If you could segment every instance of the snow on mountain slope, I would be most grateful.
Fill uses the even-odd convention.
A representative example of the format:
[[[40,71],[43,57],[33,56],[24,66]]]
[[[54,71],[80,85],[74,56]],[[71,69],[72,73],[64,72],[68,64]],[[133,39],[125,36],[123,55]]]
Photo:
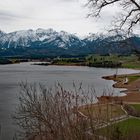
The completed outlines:
[[[44,43],[42,44],[53,42],[53,43],[58,45],[58,47],[65,48],[66,48],[71,45],[71,43],[75,41],[80,42],[79,38],[72,34],[66,33],[68,32],[60,31],[62,32],[57,32],[52,29],[47,29],[47,30],[39,28],[40,29],[34,30],[23,30],[10,33],[4,35],[4,34],[0,36],[0,45],[1,47],[6,46],[4,47],[9,48],[26,47],[30,47],[32,43],[37,41],[41,43],[42,42]]]
[[[7,34],[1,30],[0,31],[0,37],[4,36],[5,35]]]
[[[95,34],[91,33],[89,35],[84,37],[83,40],[87,41],[88,42],[93,42],[98,40],[99,41],[103,41],[103,40],[107,42],[112,42],[125,40],[126,39],[126,35],[123,33],[118,33],[120,34],[115,33],[103,34],[102,33],[98,34],[99,33]]]
[[[126,39],[124,34],[123,33],[117,34],[93,34],[91,33],[87,36],[82,38],[78,37],[74,34],[71,34],[64,31],[56,32],[55,30],[51,29],[44,29],[40,28],[36,30],[23,30],[9,33],[5,33],[1,31],[0,32],[0,54],[5,55],[23,55],[23,51],[24,51],[24,55],[37,54],[37,53],[41,55],[44,54],[44,55],[49,54],[50,56],[53,55],[79,55],[77,54],[82,55],[94,53],[103,54],[117,53],[118,54],[126,54],[131,53],[134,49],[133,45],[134,47],[139,49],[140,47],[140,37],[138,36],[133,37],[130,42],[130,38]]]

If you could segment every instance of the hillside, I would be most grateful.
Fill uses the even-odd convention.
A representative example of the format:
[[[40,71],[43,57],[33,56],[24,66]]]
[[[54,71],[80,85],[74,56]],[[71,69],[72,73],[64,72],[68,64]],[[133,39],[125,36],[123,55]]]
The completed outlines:
[[[140,37],[136,36],[135,35],[131,37],[126,39],[123,35],[112,35],[94,34],[90,34],[82,39],[74,34],[71,34],[64,31],[57,32],[52,29],[42,29],[40,28],[36,30],[30,30],[32,29],[27,30],[15,31],[16,32],[7,33],[0,31],[0,55],[2,56],[33,57],[46,57],[67,56],[75,56],[91,54],[102,54],[100,55],[113,54],[128,55],[136,51],[140,51]]]

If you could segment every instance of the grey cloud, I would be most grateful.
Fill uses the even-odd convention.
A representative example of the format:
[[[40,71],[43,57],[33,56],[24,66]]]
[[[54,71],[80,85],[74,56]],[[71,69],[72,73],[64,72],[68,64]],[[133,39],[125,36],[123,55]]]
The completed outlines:
[[[6,19],[18,18],[19,16],[16,15],[5,11],[0,11],[0,17],[2,17]]]
[[[65,30],[71,32],[76,32],[80,34],[84,34],[88,32],[96,32],[100,30],[106,23],[107,25],[109,18],[110,20],[110,15],[108,14],[111,10],[108,10],[109,12],[105,14],[106,19],[101,19],[97,22],[94,22],[91,18],[87,19],[86,16],[88,13],[88,9],[84,7],[83,8],[83,3],[87,0],[11,0],[7,0],[9,2],[7,3],[6,4],[6,0],[3,1],[1,0],[0,3],[0,28],[9,32],[10,31],[22,29],[32,28],[36,28],[40,27],[45,28],[51,27],[59,30]]]
[[[73,2],[79,2],[79,0],[57,0],[60,2],[66,2],[64,3],[68,2],[72,3]]]
[[[29,17],[24,15],[20,15],[13,13],[9,11],[4,11],[0,10],[0,22],[9,21],[11,21],[23,19],[28,19]]]

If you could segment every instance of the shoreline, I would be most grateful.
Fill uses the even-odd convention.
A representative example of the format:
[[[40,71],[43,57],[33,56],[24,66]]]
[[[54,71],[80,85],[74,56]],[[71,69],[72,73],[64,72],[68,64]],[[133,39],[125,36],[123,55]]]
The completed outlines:
[[[112,99],[116,99],[121,102],[134,103],[134,102],[137,103],[139,102],[140,104],[140,73],[135,73],[131,74],[125,74],[114,76],[115,75],[105,76],[101,77],[106,80],[113,80],[115,82],[112,86],[115,88],[124,88],[127,90],[121,91],[126,95],[122,96],[118,96],[110,97]],[[99,102],[102,102],[104,100],[108,100],[105,98],[110,98],[106,96],[106,97],[101,96],[101,97],[98,98]],[[129,80],[126,82],[124,82],[125,77],[126,78]]]
[[[55,64],[51,63],[41,61],[43,62],[39,64],[32,64],[35,65],[46,66],[50,65],[55,66],[78,66],[89,67],[102,68],[106,68],[111,69],[109,68],[117,69],[115,68],[120,69],[127,69],[140,70],[140,68],[134,67],[136,68],[124,67],[116,67],[102,66],[92,66],[85,64],[75,63],[65,64],[61,64],[53,63]],[[34,61],[29,61],[32,62]],[[106,77],[106,76],[105,75],[105,77]]]
[[[97,65],[93,66],[89,65],[85,63],[69,63],[65,64],[61,63],[53,63],[49,61],[35,60],[23,60],[21,61],[16,62],[4,63],[0,63],[0,65],[8,65],[12,64],[10,65],[15,64],[19,64],[25,62],[33,62],[32,66],[33,65],[46,66],[52,65],[53,67],[53,65],[56,66],[81,66],[85,67],[83,66],[88,67],[103,68],[112,68],[117,69],[115,68],[125,69],[129,69],[140,70],[140,68],[134,67],[133,68],[129,67],[117,67],[105,66],[101,65],[103,66],[95,66]],[[103,78],[105,79],[107,77],[112,77],[110,76],[104,76]],[[39,63],[36,63],[37,62]]]

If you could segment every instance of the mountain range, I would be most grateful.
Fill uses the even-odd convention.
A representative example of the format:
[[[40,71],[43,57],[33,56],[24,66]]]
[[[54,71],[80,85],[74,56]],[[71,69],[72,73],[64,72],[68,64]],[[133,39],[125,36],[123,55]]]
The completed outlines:
[[[27,30],[15,31],[16,32],[6,33],[0,30],[0,56],[24,57],[47,57],[68,56],[76,56],[92,54],[100,54],[104,55],[109,54],[129,55],[137,50],[138,53],[140,50],[140,37],[135,35],[131,36],[132,37],[127,38],[122,34],[104,35],[106,34],[90,34],[86,36],[81,38],[75,35],[76,34],[71,34],[64,31],[62,31],[58,32],[52,29],[42,29],[40,28],[36,30],[30,30],[32,29]]]

